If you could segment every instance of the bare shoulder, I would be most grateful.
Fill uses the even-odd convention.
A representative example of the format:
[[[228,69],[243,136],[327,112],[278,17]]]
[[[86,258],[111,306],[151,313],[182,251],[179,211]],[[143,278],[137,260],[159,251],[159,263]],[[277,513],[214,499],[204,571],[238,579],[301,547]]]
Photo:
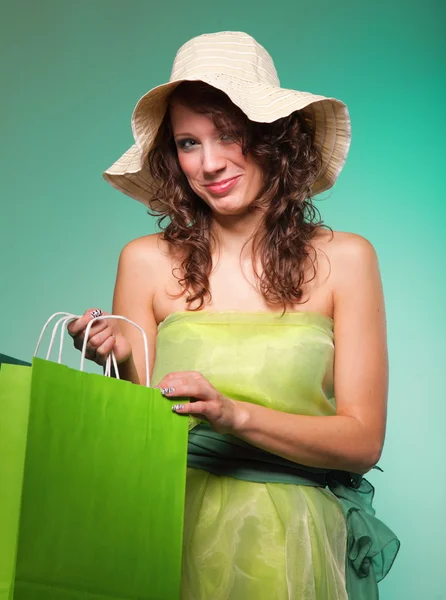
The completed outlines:
[[[334,231],[333,233],[326,231],[320,236],[319,247],[326,256],[330,264],[330,278],[334,304],[334,312],[337,316],[344,315],[350,324],[355,314],[362,314],[364,319],[376,325],[375,316],[379,315],[384,316],[384,301],[381,277],[377,254],[375,249],[371,242],[364,237],[354,233]]]
[[[165,246],[161,233],[156,233],[137,238],[127,243],[121,251],[121,256],[128,260],[141,260],[149,262],[155,259],[158,259],[165,255],[166,251]]]
[[[316,250],[327,258],[330,265],[331,277],[336,280],[348,278],[355,278],[361,270],[363,272],[377,267],[378,260],[376,250],[370,241],[357,233],[324,230],[320,230],[317,235],[314,242]]]
[[[140,237],[128,242],[121,252],[119,263],[121,268],[126,268],[131,267],[135,269],[142,268],[147,272],[154,274],[165,268],[171,264],[170,250],[161,233],[157,233]]]
[[[320,250],[327,254],[331,258],[338,261],[364,259],[368,257],[376,257],[376,252],[371,242],[364,237],[356,233],[337,231],[331,231],[323,229],[319,231],[315,239],[315,246]]]

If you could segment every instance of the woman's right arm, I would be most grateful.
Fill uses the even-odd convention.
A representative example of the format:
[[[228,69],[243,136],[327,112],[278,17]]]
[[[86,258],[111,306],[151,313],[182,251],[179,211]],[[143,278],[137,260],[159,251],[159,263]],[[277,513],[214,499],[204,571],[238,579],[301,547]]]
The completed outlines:
[[[152,372],[155,358],[155,343],[157,331],[157,325],[153,310],[153,298],[155,290],[155,267],[157,248],[157,235],[135,239],[125,246],[120,256],[113,300],[113,314],[124,316],[138,324],[146,332],[149,347],[150,373]],[[143,340],[141,333],[138,329],[123,321],[119,321],[120,332],[129,343],[131,348],[131,354],[129,358],[119,365],[120,378],[145,386],[145,358]]]
[[[155,274],[158,250],[158,236],[152,235],[134,240],[125,246],[120,255],[113,300],[113,314],[123,316],[138,324],[146,332],[149,348],[150,372],[152,372],[155,356],[155,344],[157,325],[153,311],[153,299],[156,279]],[[122,320],[105,319],[95,323],[91,330],[87,347],[87,358],[103,365],[112,348],[118,361],[120,378],[145,386],[145,357],[143,340],[140,330]],[[86,326],[93,317],[89,309],[83,316],[70,324],[68,329],[74,340],[74,346],[81,350]]]

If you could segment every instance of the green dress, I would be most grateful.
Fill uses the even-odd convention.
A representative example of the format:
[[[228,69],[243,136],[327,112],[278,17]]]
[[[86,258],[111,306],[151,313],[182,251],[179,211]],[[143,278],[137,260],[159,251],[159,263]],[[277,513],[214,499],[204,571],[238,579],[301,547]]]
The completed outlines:
[[[251,476],[252,468],[231,476],[212,469],[188,468],[183,549],[182,600],[348,600],[377,599],[376,581],[386,574],[400,545],[392,533],[375,519],[383,528],[382,540],[377,544],[369,530],[373,529],[372,488],[360,488],[369,496],[370,507],[364,511],[356,508],[356,497],[349,496],[351,490],[339,485],[334,494],[328,487],[280,482],[280,476],[265,479]],[[307,312],[279,313],[206,312],[175,312],[159,325],[153,378],[154,386],[169,371],[198,370],[222,393],[233,399],[257,404],[288,413],[317,416],[335,414],[333,370],[334,360],[333,320],[320,314]],[[346,573],[356,560],[357,568],[353,576],[361,584],[354,596],[347,594]],[[373,554],[378,574],[371,573],[366,586],[360,580],[370,574]],[[383,547],[392,548],[391,556],[383,560]],[[350,529],[363,530],[354,540]],[[261,457],[253,463],[262,471]],[[191,429],[199,423],[191,417]],[[237,458],[237,452],[228,454],[229,459]],[[339,498],[344,495],[344,505]]]

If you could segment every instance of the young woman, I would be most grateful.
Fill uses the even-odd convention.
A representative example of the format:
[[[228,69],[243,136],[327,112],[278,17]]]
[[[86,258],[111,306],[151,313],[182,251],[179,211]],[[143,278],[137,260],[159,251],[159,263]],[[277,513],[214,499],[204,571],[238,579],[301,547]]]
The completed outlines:
[[[172,406],[179,415],[190,415],[189,465],[186,498],[182,598],[189,600],[232,599],[359,600],[377,598],[377,582],[388,572],[400,544],[392,532],[372,515],[373,487],[361,477],[379,461],[385,436],[387,388],[387,358],[384,301],[376,253],[370,243],[359,235],[332,231],[323,225],[312,203],[312,196],[332,187],[345,161],[350,141],[350,122],[346,106],[338,100],[280,88],[273,62],[265,49],[246,33],[228,32],[194,37],[178,51],[170,82],[148,92],[139,102],[132,116],[136,144],[104,175],[112,185],[149,206],[161,219],[162,232],[131,241],[121,253],[112,310],[142,325],[150,340],[152,378],[168,399],[182,398]],[[101,365],[112,349],[119,363],[121,378],[144,384],[143,349],[138,334],[125,324],[102,321],[92,327],[87,356]],[[82,342],[84,329],[99,309],[91,309],[69,327],[78,348]]]

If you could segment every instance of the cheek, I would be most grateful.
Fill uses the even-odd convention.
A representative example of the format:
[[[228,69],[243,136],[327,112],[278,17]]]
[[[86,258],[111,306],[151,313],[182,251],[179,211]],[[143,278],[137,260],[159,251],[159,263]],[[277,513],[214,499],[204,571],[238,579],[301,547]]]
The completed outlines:
[[[179,164],[181,169],[187,178],[193,178],[195,173],[197,172],[198,164],[197,157],[193,155],[193,153],[188,154],[184,153],[180,153],[178,157]]]
[[[251,155],[246,156],[242,153],[242,149],[239,145],[235,145],[231,157],[234,163],[242,167],[248,177],[252,181],[259,181],[263,179],[263,173],[262,169],[258,163],[254,159]]]
[[[250,173],[250,179],[254,182],[259,185],[259,184],[263,183],[264,176],[263,171],[259,164],[250,157],[247,162],[246,170]]]

